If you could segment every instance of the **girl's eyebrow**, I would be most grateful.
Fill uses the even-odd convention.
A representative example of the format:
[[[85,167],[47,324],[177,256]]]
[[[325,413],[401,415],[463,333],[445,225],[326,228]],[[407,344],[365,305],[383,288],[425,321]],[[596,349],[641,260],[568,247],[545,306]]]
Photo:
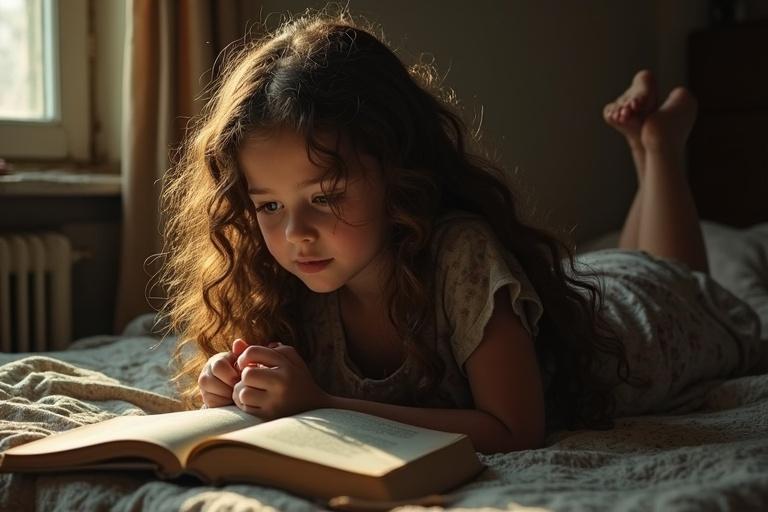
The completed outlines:
[[[325,180],[323,176],[317,177],[305,180],[297,184],[296,189],[300,190],[319,183]],[[274,192],[268,188],[248,187],[248,194],[253,195],[267,194]]]

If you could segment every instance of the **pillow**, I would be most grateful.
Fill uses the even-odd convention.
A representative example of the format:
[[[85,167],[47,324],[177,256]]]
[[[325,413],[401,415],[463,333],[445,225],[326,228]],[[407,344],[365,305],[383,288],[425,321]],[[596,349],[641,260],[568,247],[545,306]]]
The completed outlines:
[[[763,223],[744,229],[737,229],[713,223],[705,222],[703,225],[709,260],[710,273],[717,282],[753,307],[762,319],[764,338],[768,332],[768,223]]]

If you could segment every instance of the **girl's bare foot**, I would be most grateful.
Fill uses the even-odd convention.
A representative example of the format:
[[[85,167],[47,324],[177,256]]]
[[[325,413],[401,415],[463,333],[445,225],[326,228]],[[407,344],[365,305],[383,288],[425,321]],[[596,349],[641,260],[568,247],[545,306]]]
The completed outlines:
[[[604,119],[607,123],[625,136],[633,151],[642,151],[642,143],[641,134],[643,125],[647,117],[658,109],[658,99],[656,82],[650,70],[641,70],[635,75],[629,88],[613,102],[605,106],[603,113]]]
[[[683,87],[678,87],[672,90],[662,105],[654,112],[648,115],[641,127],[640,139],[643,147],[647,153],[661,153],[668,157],[682,158],[684,154],[685,144],[695,121],[697,109],[697,100]]]

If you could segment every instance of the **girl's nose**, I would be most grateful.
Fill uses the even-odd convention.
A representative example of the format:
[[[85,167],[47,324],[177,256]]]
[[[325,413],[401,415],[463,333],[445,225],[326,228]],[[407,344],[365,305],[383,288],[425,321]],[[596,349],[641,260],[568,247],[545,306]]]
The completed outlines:
[[[289,218],[285,232],[286,238],[290,243],[297,244],[316,241],[317,237],[317,231],[306,213],[301,214],[292,214]]]

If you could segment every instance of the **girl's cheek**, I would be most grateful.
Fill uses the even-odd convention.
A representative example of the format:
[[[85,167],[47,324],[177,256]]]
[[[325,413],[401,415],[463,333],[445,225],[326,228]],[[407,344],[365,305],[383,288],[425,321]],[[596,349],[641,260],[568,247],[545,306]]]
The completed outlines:
[[[258,220],[258,224],[264,238],[271,238],[275,236],[279,231],[280,223],[279,219],[280,215],[262,215]]]
[[[284,236],[284,232],[274,226],[264,225],[260,223],[259,227],[267,249],[273,257],[277,258],[277,253],[281,243],[280,236]]]
[[[330,208],[325,209],[327,214],[341,224],[347,223],[352,225],[360,223],[361,220],[364,220],[364,215],[361,215],[361,212],[364,208],[365,202],[360,200],[349,198],[345,198],[344,200],[334,205],[334,209],[339,213],[338,218]]]

